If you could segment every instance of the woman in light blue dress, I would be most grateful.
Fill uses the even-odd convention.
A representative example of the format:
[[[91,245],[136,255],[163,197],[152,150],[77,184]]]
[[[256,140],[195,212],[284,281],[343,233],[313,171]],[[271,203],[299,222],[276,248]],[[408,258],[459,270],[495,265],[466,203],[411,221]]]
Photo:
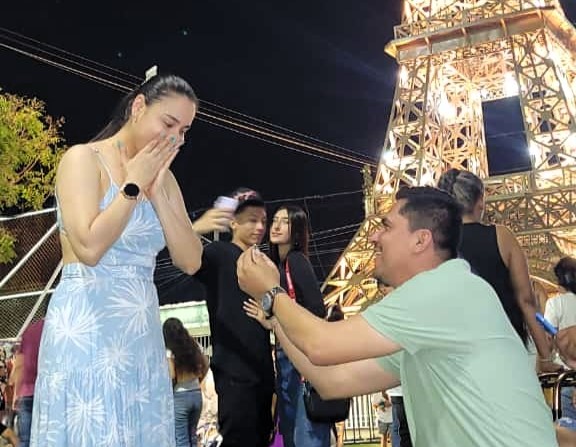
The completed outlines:
[[[153,281],[156,254],[167,244],[173,263],[186,273],[193,274],[200,267],[202,246],[187,215],[179,186],[169,169],[196,114],[198,101],[191,87],[177,76],[155,76],[126,96],[109,125],[91,143],[70,147],[58,167],[56,190],[59,205],[58,212],[64,266],[60,282],[49,304],[40,348],[37,384],[34,396],[31,447],[173,447],[175,443],[173,400],[160,320],[157,294]]]

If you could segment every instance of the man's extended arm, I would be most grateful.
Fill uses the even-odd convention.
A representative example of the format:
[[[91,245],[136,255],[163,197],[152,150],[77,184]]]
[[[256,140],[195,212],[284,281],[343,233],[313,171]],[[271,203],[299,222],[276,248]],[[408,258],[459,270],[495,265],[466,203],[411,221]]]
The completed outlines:
[[[379,357],[395,353],[401,349],[400,345],[382,335],[372,328],[362,316],[358,315],[343,321],[335,322],[327,322],[315,316],[297,304],[287,294],[277,294],[274,304],[274,313],[286,336],[296,347],[304,353],[314,365],[332,365]],[[357,342],[362,339],[362,343]]]
[[[332,365],[385,356],[396,352],[402,349],[400,345],[377,332],[362,316],[355,316],[347,320],[338,322],[327,322],[313,315],[297,304],[286,293],[278,293],[275,298],[273,310],[276,317],[288,339],[315,365]],[[266,292],[279,284],[279,271],[272,261],[255,248],[251,248],[243,253],[238,260],[238,277],[240,288],[260,302]]]
[[[367,394],[396,386],[400,383],[398,377],[382,368],[375,359],[370,359],[330,366],[317,366],[312,363],[303,352],[298,349],[289,339],[277,319],[272,324],[275,334],[283,349],[299,372],[312,383],[322,398],[331,399]]]

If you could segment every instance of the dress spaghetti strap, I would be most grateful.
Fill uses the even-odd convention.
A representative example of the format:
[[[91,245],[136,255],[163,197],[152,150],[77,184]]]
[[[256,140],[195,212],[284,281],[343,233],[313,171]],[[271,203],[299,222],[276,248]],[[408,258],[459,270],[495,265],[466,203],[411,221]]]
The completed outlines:
[[[105,161],[104,158],[98,149],[92,146],[89,146],[93,151],[96,155],[99,161],[99,162],[107,174],[109,178],[110,182],[110,184],[116,186],[114,187],[118,188],[118,186],[114,180],[111,171],[109,167]]]

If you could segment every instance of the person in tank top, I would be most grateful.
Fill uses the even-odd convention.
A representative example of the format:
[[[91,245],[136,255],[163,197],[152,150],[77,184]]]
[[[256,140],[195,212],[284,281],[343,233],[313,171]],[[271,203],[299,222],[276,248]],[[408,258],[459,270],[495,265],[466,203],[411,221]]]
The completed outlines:
[[[533,292],[526,257],[514,234],[506,227],[502,225],[486,224],[482,222],[485,205],[485,194],[483,182],[479,177],[469,171],[450,169],[439,178],[438,187],[450,193],[462,207],[463,214],[462,218],[463,224],[459,255],[469,262],[473,271],[489,283],[495,290],[510,322],[525,346],[529,347],[529,337],[533,340],[541,360],[549,362],[552,354],[551,346],[544,331],[535,318],[535,314],[540,311],[538,302]]]

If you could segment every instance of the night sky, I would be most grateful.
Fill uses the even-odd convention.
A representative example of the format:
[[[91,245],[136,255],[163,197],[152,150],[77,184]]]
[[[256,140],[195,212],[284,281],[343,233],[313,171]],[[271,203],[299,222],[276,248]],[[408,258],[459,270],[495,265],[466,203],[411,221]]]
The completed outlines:
[[[323,146],[345,148],[376,160],[383,144],[396,77],[395,61],[382,51],[400,20],[401,0],[368,0],[218,1],[124,2],[63,0],[25,1],[5,2],[0,18],[0,42],[22,47],[23,38],[7,33],[13,31],[126,73],[114,73],[108,68],[99,68],[118,77],[119,84],[130,85],[142,78],[146,69],[155,64],[163,71],[179,74],[191,82],[200,99],[321,140]],[[242,185],[258,189],[267,201],[348,192],[352,193],[335,197],[294,202],[308,207],[314,233],[359,223],[362,219],[361,173],[358,169],[302,154],[196,120],[189,134],[188,142],[173,165],[190,212],[210,206],[216,197]],[[123,93],[0,47],[0,88],[11,93],[37,97],[46,102],[49,114],[65,117],[64,135],[69,145],[89,140],[104,124]],[[498,172],[519,168],[525,153],[518,105],[511,101],[490,105],[485,109],[491,171]],[[340,232],[320,233],[312,247],[312,260],[322,280],[353,234],[349,228]],[[162,266],[158,278],[162,301],[181,300],[191,282]],[[576,7],[572,0],[562,1],[571,20],[576,20]],[[40,44],[28,41],[30,49],[36,52]]]

